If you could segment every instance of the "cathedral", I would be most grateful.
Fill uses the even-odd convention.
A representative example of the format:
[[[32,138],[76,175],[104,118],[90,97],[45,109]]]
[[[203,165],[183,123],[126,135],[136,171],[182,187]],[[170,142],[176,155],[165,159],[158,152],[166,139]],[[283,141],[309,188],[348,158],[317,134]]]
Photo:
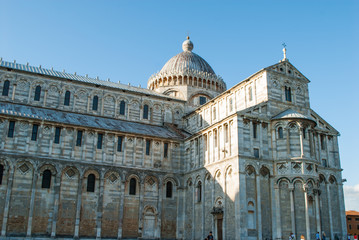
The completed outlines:
[[[229,89],[224,81],[203,58],[193,52],[194,45],[188,36],[182,45],[183,51],[170,59],[159,72],[148,78],[147,89],[40,67],[0,60],[0,239],[204,239],[212,230],[215,240],[262,240],[287,239],[292,232],[297,239],[315,239],[316,233],[325,234],[327,239],[347,239],[342,177],[338,144],[339,132],[310,108],[308,85],[310,81],[286,58],[286,48],[282,61],[258,71]]]

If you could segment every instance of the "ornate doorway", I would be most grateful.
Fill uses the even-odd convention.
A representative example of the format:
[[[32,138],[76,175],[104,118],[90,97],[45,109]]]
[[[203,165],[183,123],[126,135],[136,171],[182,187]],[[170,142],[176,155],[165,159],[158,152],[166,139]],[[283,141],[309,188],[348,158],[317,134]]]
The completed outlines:
[[[143,226],[143,231],[142,238],[147,239],[152,239],[156,237],[157,213],[155,208],[151,207],[147,207],[144,209]]]
[[[211,213],[213,215],[215,224],[215,239],[218,240],[223,240],[223,211],[222,198],[220,197],[216,200],[215,205],[212,210]]]
[[[217,227],[216,225],[217,238],[215,239],[219,240],[223,240],[223,214],[218,214],[217,217],[217,225],[216,223]]]

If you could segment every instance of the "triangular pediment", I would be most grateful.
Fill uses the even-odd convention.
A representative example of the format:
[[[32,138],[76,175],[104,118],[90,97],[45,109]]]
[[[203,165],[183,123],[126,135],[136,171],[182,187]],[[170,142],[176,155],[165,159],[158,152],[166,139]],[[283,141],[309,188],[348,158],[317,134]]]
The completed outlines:
[[[332,126],[327,122],[318,114],[317,114],[314,110],[310,109],[310,114],[312,119],[313,118],[316,122],[317,124],[316,129],[321,131],[326,132],[328,131],[336,135],[340,135],[340,133]]]
[[[298,69],[287,60],[283,60],[278,63],[265,68],[265,70],[269,70],[282,74],[286,75],[289,77],[291,77],[303,80],[307,82],[310,82],[310,80],[303,75]]]

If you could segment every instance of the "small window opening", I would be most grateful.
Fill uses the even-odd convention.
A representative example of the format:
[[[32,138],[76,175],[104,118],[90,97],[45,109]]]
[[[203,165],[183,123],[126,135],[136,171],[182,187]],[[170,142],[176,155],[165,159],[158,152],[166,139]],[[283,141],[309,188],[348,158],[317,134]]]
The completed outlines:
[[[283,139],[283,129],[284,128],[280,127],[278,129],[278,137],[279,139]]]
[[[322,166],[327,167],[327,160],[326,159],[322,159]]]
[[[125,101],[122,100],[120,103],[120,115],[125,115]]]
[[[136,188],[137,182],[135,178],[131,178],[130,183],[130,187],[129,194],[132,195],[136,195]]]
[[[167,158],[168,156],[168,143],[164,143],[164,158]]]
[[[197,202],[201,202],[202,198],[201,200],[202,196],[202,187],[201,182],[198,182],[196,190],[197,192]]]
[[[54,142],[55,144],[59,144],[60,143],[60,139],[61,129],[60,127],[56,127],[55,131],[55,135]]]
[[[7,79],[4,83],[3,87],[2,96],[8,96],[9,93],[10,81],[8,80]]]
[[[150,155],[150,149],[151,141],[150,140],[146,140],[146,155]]]
[[[118,136],[117,150],[118,152],[122,152],[122,143],[123,137],[122,136]]]
[[[92,110],[97,111],[98,109],[98,96],[94,96],[93,99]]]
[[[82,144],[82,139],[83,131],[82,130],[78,130],[77,133],[76,146],[81,146]]]
[[[149,109],[148,105],[144,105],[143,112],[143,119],[148,119],[148,115]]]
[[[35,91],[34,101],[40,101],[41,90],[41,86],[36,86]]]
[[[46,170],[43,172],[42,181],[42,188],[44,188],[49,189],[51,185],[51,175],[52,175],[50,170]]]
[[[102,149],[103,135],[102,133],[98,133],[97,148],[98,149]]]
[[[205,104],[207,100],[206,97],[202,96],[199,97],[200,102],[200,106],[201,105]]]
[[[253,122],[252,124],[253,128],[253,138],[257,138],[257,123]]]
[[[95,190],[95,175],[93,174],[89,174],[87,180],[87,192],[94,192]]]
[[[70,98],[71,94],[70,91],[66,91],[64,100],[64,104],[65,106],[69,106],[70,104]]]
[[[286,101],[291,102],[292,101],[291,94],[291,88],[286,86],[285,87],[285,97]]]
[[[33,126],[31,138],[32,141],[36,141],[37,140],[38,130],[39,125],[38,124],[34,124]]]
[[[10,121],[9,124],[8,132],[8,136],[9,138],[13,138],[14,134],[15,126],[15,121]]]
[[[166,198],[172,198],[173,186],[172,182],[168,181],[166,185]]]
[[[259,158],[259,149],[258,148],[254,148],[253,151],[254,152],[254,156],[255,158]]]

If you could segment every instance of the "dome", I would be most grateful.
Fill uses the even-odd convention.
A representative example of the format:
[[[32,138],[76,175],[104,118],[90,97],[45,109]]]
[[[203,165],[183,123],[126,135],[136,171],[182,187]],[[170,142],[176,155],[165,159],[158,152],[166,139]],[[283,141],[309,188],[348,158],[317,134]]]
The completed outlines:
[[[183,52],[180,53],[170,59],[163,67],[160,72],[164,74],[169,73],[176,73],[197,72],[202,72],[206,73],[215,74],[215,73],[211,67],[203,58],[196,54],[192,52],[193,48],[193,44],[189,39],[189,37],[186,38],[188,39],[184,41],[182,45]]]
[[[176,97],[188,101],[190,106],[197,106],[199,103],[198,99],[201,98],[202,103],[204,96],[207,100],[216,96],[226,90],[226,84],[220,76],[216,75],[211,66],[200,56],[192,52],[194,45],[188,36],[187,38],[182,44],[183,52],[180,53],[168,60],[161,70],[150,77],[147,84],[148,89],[162,93],[166,95]]]

